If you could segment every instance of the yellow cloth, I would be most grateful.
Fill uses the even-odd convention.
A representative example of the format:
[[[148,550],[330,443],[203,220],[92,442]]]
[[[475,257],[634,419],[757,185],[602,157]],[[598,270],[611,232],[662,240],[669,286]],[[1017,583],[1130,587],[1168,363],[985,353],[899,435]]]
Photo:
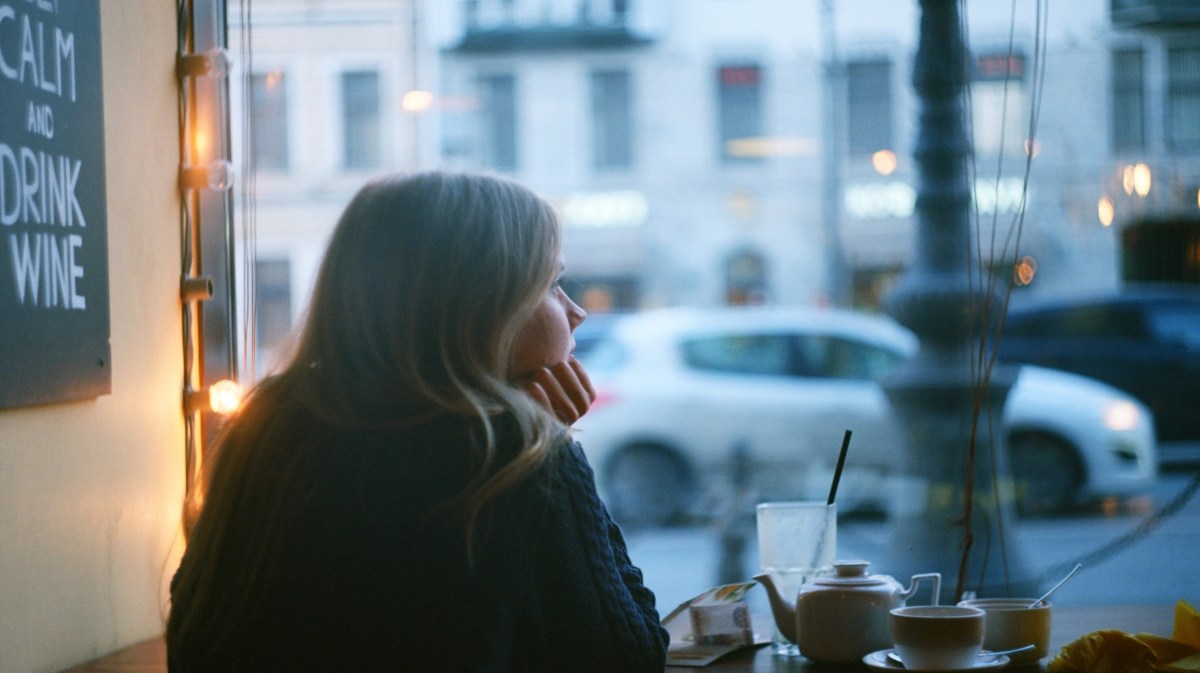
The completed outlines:
[[[1182,599],[1176,603],[1173,630],[1171,638],[1145,633],[1134,635],[1115,630],[1101,630],[1087,634],[1067,645],[1048,663],[1047,670],[1051,673],[1183,673],[1200,672],[1200,611]]]

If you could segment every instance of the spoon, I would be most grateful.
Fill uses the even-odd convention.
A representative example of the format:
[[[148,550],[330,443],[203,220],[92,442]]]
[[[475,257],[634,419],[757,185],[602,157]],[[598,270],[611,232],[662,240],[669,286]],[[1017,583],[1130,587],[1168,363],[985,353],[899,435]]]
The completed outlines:
[[[1081,563],[1077,563],[1073,569],[1062,579],[1039,598],[1031,603],[1028,608],[1032,609],[1044,601],[1067,581],[1072,576],[1080,569],[1082,565]]]
[[[1031,650],[1035,648],[1034,643],[1023,646],[1006,650],[992,651],[980,651],[977,656],[986,661],[992,661],[1002,656]],[[893,650],[887,652],[887,659],[903,666],[903,662],[897,653]]]

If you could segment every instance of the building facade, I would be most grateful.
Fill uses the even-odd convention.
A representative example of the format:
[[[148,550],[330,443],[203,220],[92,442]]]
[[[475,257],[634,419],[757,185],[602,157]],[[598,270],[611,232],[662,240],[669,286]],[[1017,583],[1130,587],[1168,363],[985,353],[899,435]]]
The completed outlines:
[[[913,253],[917,180],[913,159],[918,101],[910,84],[920,11],[916,2],[789,0],[604,1],[600,0],[358,0],[354,2],[256,3],[253,21],[256,139],[259,302],[261,337],[273,338],[301,306],[326,233],[352,190],[370,174],[415,168],[483,169],[511,175],[555,201],[563,214],[572,293],[591,310],[736,303],[847,304],[872,310]],[[1117,285],[1122,277],[1121,234],[1127,225],[1161,213],[1196,213],[1200,175],[1200,24],[1192,13],[1164,14],[1159,4],[1075,0],[1069,3],[965,3],[971,59],[966,106],[973,145],[975,247],[962,253],[1030,293]],[[283,74],[282,103],[266,95],[272,71]]]

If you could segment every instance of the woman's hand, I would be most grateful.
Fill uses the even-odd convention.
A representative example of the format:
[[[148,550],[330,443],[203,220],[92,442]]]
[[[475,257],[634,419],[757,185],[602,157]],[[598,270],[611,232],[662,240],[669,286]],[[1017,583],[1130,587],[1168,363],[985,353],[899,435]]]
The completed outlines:
[[[522,384],[522,388],[539,403],[565,424],[569,426],[583,416],[596,398],[596,393],[585,369],[572,355],[566,361],[535,370]]]

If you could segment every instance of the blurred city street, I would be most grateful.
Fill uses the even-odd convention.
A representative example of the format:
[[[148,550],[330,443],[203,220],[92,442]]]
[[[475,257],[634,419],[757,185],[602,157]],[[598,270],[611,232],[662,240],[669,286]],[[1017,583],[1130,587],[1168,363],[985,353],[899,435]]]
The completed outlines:
[[[1068,572],[1075,562],[1084,562],[1084,567],[1054,595],[1053,602],[1060,605],[1131,604],[1171,604],[1183,597],[1195,604],[1200,601],[1200,575],[1196,571],[1196,560],[1200,553],[1200,497],[1194,497],[1174,515],[1161,519],[1148,533],[1102,558],[1089,558],[1097,549],[1131,532],[1185,489],[1193,476],[1188,472],[1169,472],[1160,477],[1149,502],[1138,502],[1128,511],[1111,516],[1096,512],[1043,519],[1014,521],[1013,528],[1026,562],[1047,588]],[[675,606],[717,583],[717,572],[722,546],[719,532],[709,527],[628,531],[627,536],[631,558],[644,572],[646,584],[657,594],[659,613],[665,615]],[[872,562],[871,572],[889,574],[887,563],[890,529],[885,520],[840,519],[838,531],[838,559],[860,558]],[[757,548],[752,528],[741,560],[747,580],[758,570]],[[757,588],[750,593],[753,613],[767,613],[765,594]],[[896,578],[907,586],[909,578]]]

